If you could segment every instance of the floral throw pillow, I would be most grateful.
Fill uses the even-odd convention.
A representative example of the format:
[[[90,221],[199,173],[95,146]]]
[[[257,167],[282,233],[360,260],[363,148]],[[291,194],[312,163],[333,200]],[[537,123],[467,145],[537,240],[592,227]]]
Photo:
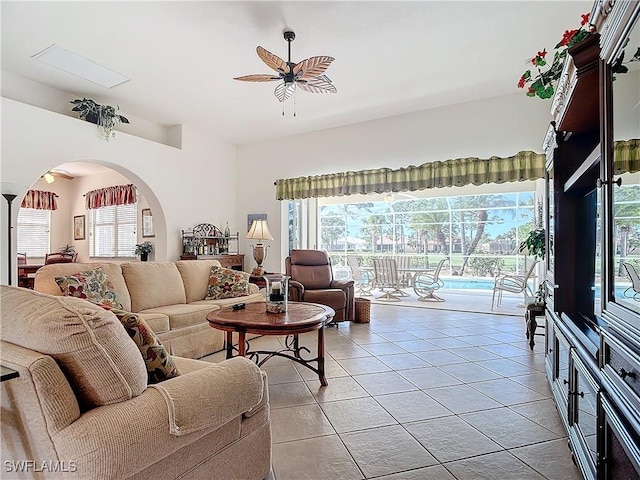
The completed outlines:
[[[106,274],[102,268],[98,267],[96,269],[76,273],[70,276],[60,277],[56,277],[55,280],[64,295],[85,299],[93,303],[110,308],[115,308],[122,309],[122,304],[118,301],[118,296],[111,281],[109,281]]]
[[[113,309],[105,308],[112,311],[120,321],[124,327],[127,333],[137,345],[144,360],[147,369],[148,377],[148,384],[153,384],[181,375],[171,356],[145,321],[136,314],[118,309]]]
[[[250,274],[245,272],[221,267],[214,266],[211,270],[207,295],[205,299],[209,300],[214,299],[223,299],[244,296],[249,294],[249,282]]]

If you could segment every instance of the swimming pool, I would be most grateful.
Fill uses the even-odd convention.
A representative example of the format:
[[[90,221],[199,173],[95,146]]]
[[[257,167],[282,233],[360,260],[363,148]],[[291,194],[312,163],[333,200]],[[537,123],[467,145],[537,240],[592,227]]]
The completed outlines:
[[[444,282],[444,286],[443,289],[454,290],[478,290],[493,291],[494,279],[484,278],[479,278],[449,277],[447,278],[442,278]],[[629,286],[624,284],[616,287],[615,292],[617,297],[622,298],[624,290]],[[600,291],[596,289],[595,298],[600,298]],[[534,287],[533,281],[530,281],[529,284],[533,291]]]

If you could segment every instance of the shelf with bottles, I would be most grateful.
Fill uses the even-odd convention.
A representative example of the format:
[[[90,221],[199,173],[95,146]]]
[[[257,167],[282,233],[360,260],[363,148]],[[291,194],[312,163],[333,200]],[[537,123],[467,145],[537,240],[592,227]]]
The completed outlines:
[[[205,223],[196,225],[192,229],[182,230],[182,241],[183,255],[235,255],[239,253],[238,246],[239,232],[231,234],[227,223],[224,232],[216,226],[212,224]]]

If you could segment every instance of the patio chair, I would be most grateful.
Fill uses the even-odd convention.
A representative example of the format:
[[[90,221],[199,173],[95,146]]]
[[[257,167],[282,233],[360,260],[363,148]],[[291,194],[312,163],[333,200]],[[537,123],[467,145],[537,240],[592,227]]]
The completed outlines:
[[[434,292],[444,286],[444,281],[440,279],[440,275],[443,265],[448,261],[448,257],[440,261],[434,270],[429,270],[417,273],[414,278],[413,283],[413,288],[418,297],[418,301],[432,301],[443,302],[446,300],[434,294]]]
[[[355,294],[361,296],[369,296],[371,295],[373,275],[371,271],[366,271],[362,269],[356,256],[352,255],[348,255],[346,260],[351,271],[351,275],[355,283],[356,290]]]
[[[373,259],[374,275],[373,287],[383,291],[383,295],[377,298],[378,300],[389,301],[401,301],[400,297],[405,297],[409,295],[402,291],[402,289],[395,259],[391,258],[380,258]]]
[[[625,269],[632,283],[632,285],[626,289],[623,293],[624,296],[628,298],[632,298],[637,301],[640,301],[640,276],[634,265],[630,263],[625,262],[621,262],[621,264]]]
[[[529,267],[524,275],[507,275],[509,274],[500,275],[495,278],[493,290],[491,310],[493,310],[496,299],[496,292],[497,294],[497,305],[500,306],[502,299],[502,293],[506,291],[512,293],[522,293],[524,297],[524,303],[527,304],[527,292],[530,296],[534,296],[533,292],[528,284],[529,279],[531,278],[536,267],[539,261],[534,261]]]
[[[413,279],[413,274],[410,270],[410,257],[405,255],[400,255],[395,257],[399,275],[401,287],[404,288],[411,287]]]

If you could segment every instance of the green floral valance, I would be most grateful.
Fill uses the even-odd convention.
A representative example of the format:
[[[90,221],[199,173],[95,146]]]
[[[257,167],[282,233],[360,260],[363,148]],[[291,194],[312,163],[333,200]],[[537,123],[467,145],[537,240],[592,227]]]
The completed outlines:
[[[308,198],[405,191],[410,191],[472,184],[477,185],[529,180],[544,178],[545,172],[545,155],[529,151],[522,151],[510,157],[503,158],[495,156],[487,159],[471,158],[463,158],[431,162],[416,166],[410,166],[397,169],[386,168],[286,179],[276,180],[276,195],[278,200],[304,198]]]
[[[476,185],[540,179],[545,177],[545,155],[529,151],[522,151],[510,157],[503,158],[495,156],[487,159],[471,158],[463,158],[431,162],[416,166],[410,166],[397,169],[386,168],[346,172],[288,179],[280,179],[276,181],[276,196],[278,200],[305,198],[312,198],[389,192],[410,191],[455,186]],[[640,139],[614,142],[614,171],[616,175],[627,172],[631,173],[640,171]]]
[[[618,141],[614,142],[614,174],[619,175],[623,173],[632,173],[640,171],[640,139],[632,139],[625,141]]]

